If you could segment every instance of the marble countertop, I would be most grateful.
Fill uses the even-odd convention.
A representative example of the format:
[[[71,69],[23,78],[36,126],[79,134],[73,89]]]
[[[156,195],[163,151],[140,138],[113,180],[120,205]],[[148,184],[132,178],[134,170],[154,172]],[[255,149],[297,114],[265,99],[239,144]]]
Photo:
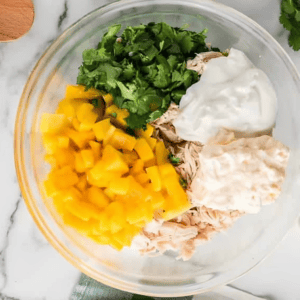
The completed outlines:
[[[22,90],[31,70],[40,56],[56,37],[65,29],[79,18],[98,7],[109,2],[105,0],[35,0],[35,20],[32,28],[26,36],[14,42],[0,44],[0,102],[1,106],[0,115],[0,159],[1,163],[0,174],[1,205],[0,212],[0,299],[7,300],[67,300],[79,278],[80,273],[53,249],[38,230],[27,210],[21,196],[16,176],[13,157],[13,135],[15,116]],[[258,266],[241,278],[230,284],[235,287],[268,299],[296,300],[300,298],[300,227],[297,223],[289,232],[274,252]],[[220,0],[219,2],[229,5],[244,13],[256,21],[272,34],[288,53],[300,72],[300,52],[294,52],[287,44],[287,33],[278,22],[279,12],[279,1],[273,0]]]

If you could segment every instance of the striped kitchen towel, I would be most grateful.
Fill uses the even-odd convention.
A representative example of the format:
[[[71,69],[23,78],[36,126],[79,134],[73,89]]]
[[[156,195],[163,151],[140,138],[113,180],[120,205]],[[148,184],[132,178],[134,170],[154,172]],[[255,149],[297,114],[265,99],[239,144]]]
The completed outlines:
[[[128,292],[124,292],[120,290],[112,288],[96,281],[82,274],[80,279],[78,283],[75,287],[70,299],[71,300],[264,300],[263,298],[259,298],[250,294],[244,292],[231,287],[227,286],[220,287],[210,292],[198,295],[174,298],[165,298],[151,297],[132,294]]]

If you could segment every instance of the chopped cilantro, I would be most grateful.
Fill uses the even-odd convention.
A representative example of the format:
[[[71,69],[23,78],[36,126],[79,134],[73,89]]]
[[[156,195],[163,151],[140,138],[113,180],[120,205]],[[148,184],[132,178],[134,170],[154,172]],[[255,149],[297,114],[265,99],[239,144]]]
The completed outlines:
[[[282,0],[281,5],[281,14],[279,19],[284,28],[290,31],[288,40],[290,47],[291,47],[296,51],[300,50],[300,4],[299,0]]]
[[[173,165],[176,165],[180,163],[180,159],[177,157],[175,157],[171,152],[168,157],[170,161]]]
[[[181,177],[179,181],[181,185],[183,188],[184,189],[188,188],[187,187],[187,181]]]
[[[115,118],[117,117],[117,113],[112,113],[111,116]]]
[[[113,95],[115,104],[121,108],[126,108],[130,113],[126,121],[128,126],[133,129],[145,127],[147,123],[161,116],[168,108],[172,101],[178,104],[186,89],[198,80],[197,72],[186,69],[186,61],[197,53],[204,52],[209,50],[205,43],[205,30],[199,33],[186,30],[186,24],[182,28],[172,27],[164,22],[158,23],[152,23],[146,25],[128,26],[118,38],[122,25],[111,26],[98,45],[97,49],[88,49],[83,52],[83,62],[79,69],[77,83],[84,85],[88,88],[93,87]]]

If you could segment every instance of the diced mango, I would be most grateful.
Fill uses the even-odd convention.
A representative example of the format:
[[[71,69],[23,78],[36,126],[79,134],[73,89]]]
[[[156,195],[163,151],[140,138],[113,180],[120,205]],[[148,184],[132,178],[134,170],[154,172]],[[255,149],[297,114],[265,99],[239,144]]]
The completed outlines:
[[[165,199],[162,194],[158,192],[159,193],[154,193],[152,194],[153,196],[151,200],[151,205],[153,210],[159,209],[163,209],[165,204]]]
[[[126,126],[127,126],[126,118],[129,116],[129,113],[127,109],[121,109],[117,112],[117,116],[116,119],[121,125]]]
[[[134,151],[123,150],[123,156],[122,156],[124,160],[127,164],[130,167],[134,165],[135,163],[139,158],[136,152]]]
[[[62,168],[57,170],[52,170],[49,174],[49,178],[51,178],[58,189],[64,189],[74,185],[78,183],[79,179],[77,174],[74,172],[70,166],[66,166]]]
[[[66,136],[58,136],[57,139],[57,143],[59,148],[68,148],[69,146],[69,138]]]
[[[162,182],[160,177],[160,173],[158,167],[156,166],[151,166],[153,167],[146,168],[146,171],[149,176],[151,182],[153,187],[153,190],[156,192],[160,191],[162,187]]]
[[[87,183],[87,178],[86,174],[82,174],[84,175],[79,176],[79,180],[77,184],[76,185],[77,188],[82,192],[86,190],[88,182]]]
[[[111,115],[118,112],[119,110],[119,108],[115,105],[114,104],[112,105],[107,107],[106,109],[106,113],[107,115]]]
[[[112,192],[109,188],[105,188],[104,190],[104,194],[112,201],[115,200],[116,196],[116,194]]]
[[[107,145],[104,149],[102,159],[105,170],[113,172],[122,174],[122,175],[128,172],[130,170],[129,169],[126,163],[122,157],[122,153],[121,153],[110,145]]]
[[[88,88],[90,89],[86,90],[86,87],[82,85],[68,85],[66,88],[65,98],[68,99],[90,99],[99,98],[102,94],[99,90],[92,88]]]
[[[55,136],[51,134],[44,134],[42,137],[44,147],[46,151],[46,153],[51,155],[55,153],[57,151],[58,147],[57,139],[56,136]]]
[[[78,119],[77,118],[73,118],[72,120],[72,124],[73,128],[77,131],[80,131],[80,123]]]
[[[68,135],[79,148],[84,148],[88,143],[90,141],[95,139],[95,135],[93,131],[79,132],[76,131],[72,129],[69,129],[66,131],[67,137]]]
[[[130,169],[130,173],[133,175],[138,174],[142,172],[143,172],[144,168],[144,163],[141,159],[137,159],[139,160],[136,160],[133,164],[132,168]]]
[[[94,161],[96,162],[100,159],[101,155],[101,144],[98,142],[94,141],[90,141],[89,144],[93,152],[94,156]]]
[[[141,129],[137,130],[137,134],[142,137],[148,138],[151,137],[154,131],[154,127],[152,125],[148,124],[147,123],[147,127],[146,130]]]
[[[94,229],[94,227],[96,227],[99,222],[100,221],[91,220],[85,221],[77,217],[70,213],[68,213],[63,216],[63,220],[65,224],[74,228],[80,233],[85,234],[92,234]]]
[[[89,188],[88,187],[86,194],[87,200],[95,205],[99,208],[105,208],[110,203],[109,199],[105,194],[102,189],[101,189],[97,187],[93,186]]]
[[[157,142],[155,146],[155,153],[156,157],[157,165],[161,165],[169,162],[168,157],[169,153],[167,149],[166,149],[164,144],[163,141],[157,141]]]
[[[103,95],[103,98],[107,106],[111,105],[113,101],[113,96],[110,94],[107,94]]]
[[[78,201],[82,199],[82,195],[79,190],[72,186],[72,187],[69,188],[64,190],[61,194],[61,200],[65,202],[68,201],[73,201],[77,200]]]
[[[119,178],[115,177],[116,178],[112,179],[109,185],[109,188],[111,192],[117,195],[124,195],[128,194],[129,189],[130,185],[130,178],[128,177],[123,178]]]
[[[85,172],[87,168],[86,167],[81,154],[80,152],[76,152],[75,155],[75,168],[76,172],[81,173]]]
[[[139,156],[143,161],[145,163],[154,159],[154,154],[150,147],[145,138],[138,138],[136,144],[134,148],[138,154]]]
[[[58,167],[62,167],[68,165],[73,168],[75,163],[75,153],[73,150],[69,149],[58,149],[53,156],[56,160],[56,163]]]
[[[58,167],[57,162],[55,156],[50,154],[46,154],[44,157],[45,161],[46,162],[51,165],[52,168],[56,168]]]
[[[84,149],[86,150],[81,150],[81,154],[82,158],[85,168],[91,168],[93,167],[95,162],[94,158],[94,154],[92,150],[90,149]]]
[[[52,197],[56,196],[59,192],[59,191],[56,186],[54,181],[53,181],[50,176],[50,179],[48,176],[48,179],[44,181],[44,186],[45,192],[48,197]]]
[[[70,201],[66,202],[65,206],[67,210],[75,216],[85,221],[87,221],[91,219],[92,218],[96,219],[99,218],[100,214],[100,212],[98,208],[94,205],[93,204],[82,201],[78,201],[76,200],[74,201]]]
[[[65,115],[61,114],[54,114],[44,113],[41,118],[40,129],[42,133],[46,133],[55,134],[61,131],[67,127],[69,123],[67,118]]]
[[[88,103],[84,103],[78,108],[77,113],[77,117],[78,121],[84,124],[89,125],[93,125],[96,121],[98,116],[96,112],[93,111],[94,107],[92,104]]]
[[[144,185],[148,183],[149,183],[149,181],[150,179],[148,174],[144,172],[138,174],[137,173],[134,177],[136,181],[142,185]]]
[[[116,129],[113,133],[109,141],[110,144],[117,149],[120,149],[132,151],[136,143],[136,139],[132,136],[126,133],[120,129]]]
[[[146,139],[149,145],[153,152],[155,150],[156,142],[157,144],[157,139],[150,137],[146,138]]]
[[[98,122],[93,125],[93,130],[98,141],[108,140],[112,135],[116,128],[110,123],[110,119],[105,119],[103,120]]]
[[[168,196],[166,200],[164,206],[164,210],[166,210],[162,213],[162,217],[166,220],[169,220],[177,217],[183,213],[191,208],[192,206],[191,204],[187,199],[180,202],[181,203],[176,202],[177,204],[174,204],[172,197]]]
[[[158,166],[160,173],[161,177],[163,178],[171,176],[173,176],[178,179],[179,179],[179,175],[177,174],[176,170],[172,164],[170,163],[166,163]]]
[[[63,114],[69,119],[71,119],[75,117],[76,115],[76,107],[72,104],[70,99],[64,99],[61,101],[60,102],[56,111],[56,114]]]
[[[110,215],[110,229],[112,233],[115,233],[121,230],[124,226],[126,222],[124,216],[124,205],[120,202],[118,202],[114,201],[116,202],[111,202],[105,210],[108,215],[109,217]]]

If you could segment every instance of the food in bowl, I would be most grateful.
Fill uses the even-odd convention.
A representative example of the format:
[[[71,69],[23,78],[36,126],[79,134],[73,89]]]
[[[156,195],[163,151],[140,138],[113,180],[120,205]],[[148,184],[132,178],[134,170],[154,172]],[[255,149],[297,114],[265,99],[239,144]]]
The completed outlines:
[[[246,213],[257,213],[262,205],[270,203],[278,197],[284,179],[289,153],[289,149],[271,136],[275,121],[277,106],[276,95],[266,75],[254,66],[242,52],[235,49],[222,52],[205,44],[205,31],[198,33],[188,31],[184,28],[174,28],[164,23],[126,27],[121,36],[117,36],[121,26],[113,25],[96,48],[83,51],[83,61],[77,80],[78,86],[67,86],[65,99],[61,101],[55,114],[44,114],[41,123],[44,145],[47,153],[45,159],[53,166],[45,183],[46,194],[50,197],[65,223],[98,243],[111,246],[118,250],[128,246],[139,249],[141,254],[161,254],[168,250],[180,250],[180,258],[187,260],[192,256],[197,245],[211,238],[214,233],[227,229],[238,218]]]

